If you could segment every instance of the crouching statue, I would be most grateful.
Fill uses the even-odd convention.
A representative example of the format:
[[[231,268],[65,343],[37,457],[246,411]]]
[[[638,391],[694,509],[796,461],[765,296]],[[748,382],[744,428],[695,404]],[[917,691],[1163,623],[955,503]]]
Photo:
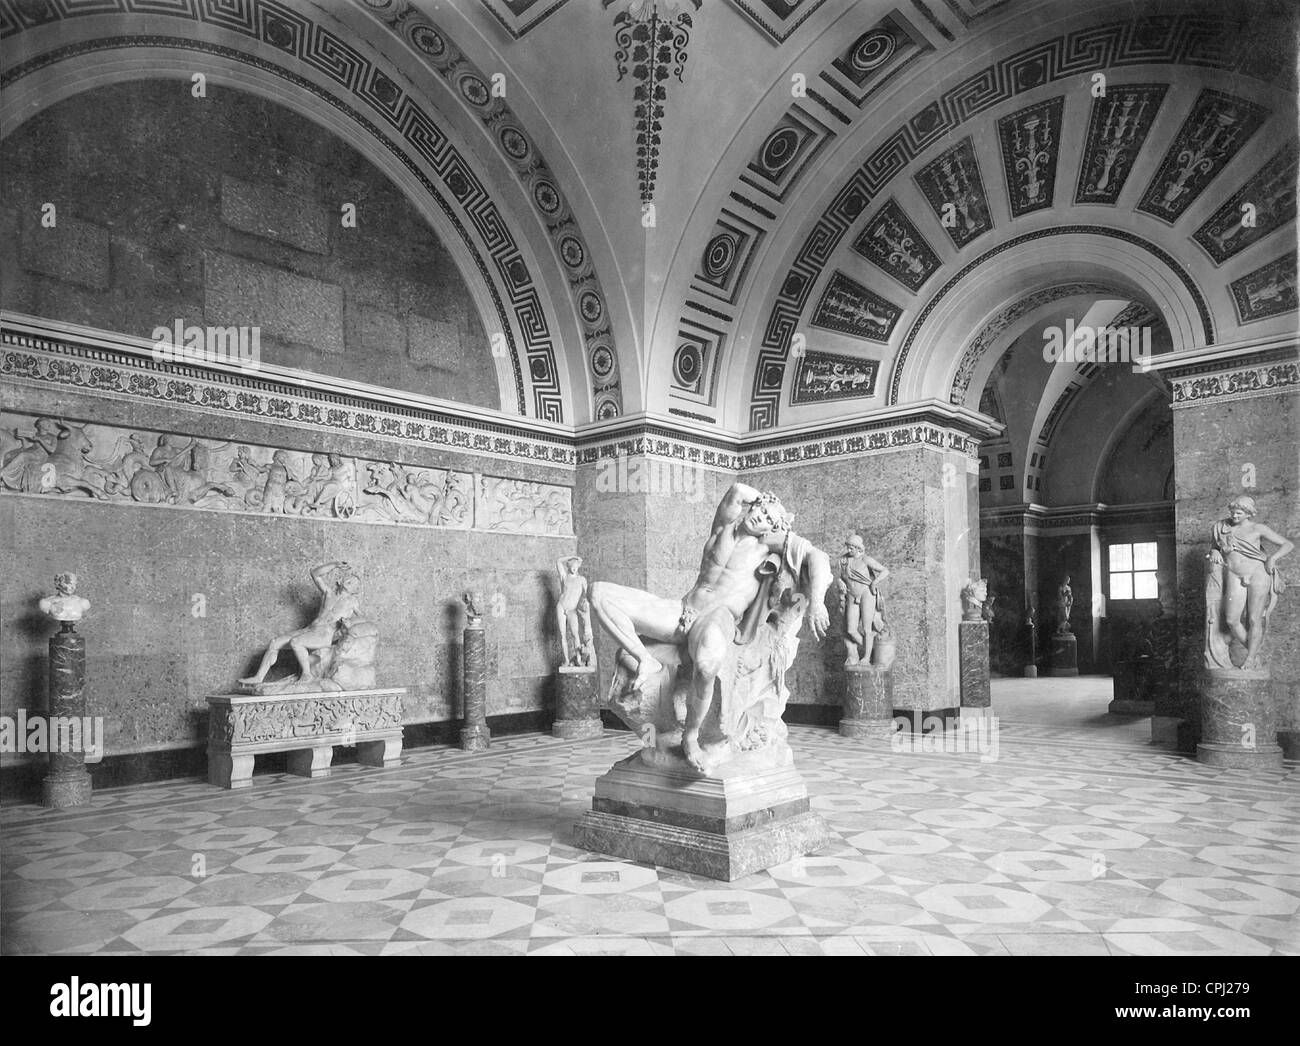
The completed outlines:
[[[824,596],[831,582],[830,557],[791,530],[792,518],[775,495],[738,483],[729,488],[715,514],[695,585],[678,601],[603,581],[590,586],[590,603],[595,616],[620,647],[607,705],[646,741],[640,757],[650,765],[713,777],[723,765],[737,760],[754,769],[788,765],[791,761],[782,715],[789,695],[784,675],[796,656],[799,629],[806,615],[815,638],[823,638],[829,625]]]
[[[379,629],[373,622],[361,618],[358,595],[361,584],[359,576],[347,562],[329,562],[317,566],[311,572],[312,581],[324,598],[314,620],[305,627],[275,638],[266,649],[256,673],[239,681],[244,691],[262,695],[360,690],[374,688]],[[290,648],[298,663],[299,676],[267,683],[265,678],[286,645]]]

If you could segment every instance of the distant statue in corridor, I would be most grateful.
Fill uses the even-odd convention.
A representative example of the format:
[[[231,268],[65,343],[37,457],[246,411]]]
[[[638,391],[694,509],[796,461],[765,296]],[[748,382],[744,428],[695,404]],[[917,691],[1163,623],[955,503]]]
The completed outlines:
[[[1229,502],[1227,518],[1217,521],[1212,528],[1213,547],[1207,556],[1205,665],[1209,669],[1259,671],[1266,669],[1261,652],[1268,619],[1285,584],[1276,562],[1293,550],[1294,544],[1264,524],[1253,521],[1258,509],[1253,498],[1244,494]],[[1238,654],[1239,665],[1232,657],[1234,641],[1243,650]],[[1265,553],[1264,541],[1276,546],[1271,553]]]
[[[1070,622],[1074,601],[1072,589],[1070,584],[1071,576],[1066,574],[1058,588],[1057,599],[1057,623],[1056,634],[1061,635],[1072,634]]]

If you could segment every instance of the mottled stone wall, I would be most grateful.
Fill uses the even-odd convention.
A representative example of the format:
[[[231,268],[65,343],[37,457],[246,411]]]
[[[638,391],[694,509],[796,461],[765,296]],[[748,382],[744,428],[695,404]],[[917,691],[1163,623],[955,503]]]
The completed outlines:
[[[408,723],[460,718],[461,593],[472,587],[484,594],[488,649],[488,715],[553,708],[553,665],[559,661],[559,643],[550,606],[555,559],[575,552],[575,539],[202,511],[6,493],[0,496],[0,553],[8,567],[0,575],[0,711],[45,708],[45,650],[51,624],[35,611],[35,600],[49,591],[56,571],[73,569],[92,608],[81,630],[87,639],[87,696],[90,714],[106,716],[107,754],[189,745],[201,741],[205,695],[229,689],[239,676],[250,673],[269,638],[307,623],[319,602],[307,572],[320,561],[346,559],[361,571],[363,611],[381,627],[379,684],[410,688],[404,711]],[[52,389],[0,388],[0,404],[60,417],[316,451],[383,459],[398,454],[413,465],[484,471],[531,481],[570,484],[573,473],[545,466],[253,421],[245,421]]]
[[[310,121],[270,102],[221,87],[200,100],[191,97],[186,83],[168,80],[125,83],[78,94],[31,119],[6,138],[0,178],[0,305],[9,310],[151,338],[154,327],[174,324],[260,326],[262,361],[483,406],[502,406],[488,339],[463,279],[445,248],[408,200],[354,149]],[[56,225],[47,229],[41,221],[43,204],[54,203]],[[343,227],[344,203],[356,206],[356,228]]]
[[[899,709],[932,709],[958,706],[957,619],[960,615],[957,594],[970,566],[971,548],[967,491],[967,459],[956,453],[928,449],[908,448],[855,458],[744,474],[745,482],[778,493],[796,513],[795,530],[831,554],[833,569],[849,533],[861,533],[869,553],[887,566],[892,574],[885,583],[886,613],[898,647],[894,669],[894,704]],[[818,644],[805,629],[790,680],[793,704],[838,704],[843,697],[841,624],[833,596],[827,598],[835,634]]]
[[[1300,397],[1292,393],[1231,400],[1212,400],[1174,410],[1174,426],[1180,683],[1178,699],[1160,713],[1199,722],[1196,683],[1203,669],[1205,556],[1210,548],[1212,524],[1226,515],[1226,503],[1241,492],[1255,497],[1259,511],[1257,519],[1300,545]],[[1279,564],[1289,586],[1280,596],[1270,623],[1265,649],[1272,676],[1280,730],[1300,730],[1300,589],[1293,580],[1300,575],[1300,552],[1293,553]],[[1243,479],[1254,479],[1254,487],[1243,486]]]

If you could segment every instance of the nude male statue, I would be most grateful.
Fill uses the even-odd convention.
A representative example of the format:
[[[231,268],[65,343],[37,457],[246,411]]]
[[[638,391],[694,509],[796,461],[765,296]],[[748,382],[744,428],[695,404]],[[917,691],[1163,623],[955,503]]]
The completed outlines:
[[[845,616],[844,628],[846,655],[846,665],[870,664],[876,634],[884,629],[879,586],[890,574],[883,564],[866,554],[864,541],[859,535],[853,534],[846,540],[845,551],[840,561],[840,574],[836,584],[840,597],[840,607]]]
[[[1214,548],[1209,555],[1211,576],[1207,596],[1207,609],[1213,623],[1211,627],[1217,630],[1215,615],[1222,611],[1221,621],[1228,633],[1246,648],[1243,669],[1254,670],[1262,668],[1260,653],[1268,616],[1283,585],[1277,566],[1277,561],[1294,549],[1294,544],[1264,524],[1253,521],[1257,510],[1253,497],[1242,495],[1232,500],[1228,507],[1228,518],[1215,523],[1212,529]],[[1261,539],[1278,546],[1272,553],[1265,553]],[[1207,661],[1207,667],[1231,667],[1231,663],[1215,665]]]
[[[556,565],[559,576],[560,592],[556,608],[565,666],[582,666],[592,664],[592,639],[590,620],[590,605],[587,593],[587,579],[578,573],[583,561],[577,556],[558,558]]]
[[[698,770],[707,770],[698,734],[713,701],[715,683],[742,620],[764,586],[764,578],[779,569],[781,559],[798,578],[807,565],[808,620],[814,636],[820,640],[826,633],[829,617],[823,600],[831,582],[830,557],[790,530],[791,518],[776,496],[737,482],[727,491],[717,509],[703,553],[697,582],[679,602],[634,588],[600,581],[590,585],[590,601],[597,618],[638,666],[630,688],[640,690],[663,668],[642,644],[642,638],[681,646],[693,664],[691,684],[681,748],[687,760]]]
[[[356,616],[359,610],[360,579],[351,566],[342,560],[320,564],[311,571],[312,581],[325,598],[314,620],[307,626],[276,638],[268,645],[256,674],[239,680],[243,684],[252,686],[261,684],[284,646],[289,645],[300,665],[299,681],[309,681],[312,677],[309,657],[311,652],[329,648],[333,645],[338,627]]]

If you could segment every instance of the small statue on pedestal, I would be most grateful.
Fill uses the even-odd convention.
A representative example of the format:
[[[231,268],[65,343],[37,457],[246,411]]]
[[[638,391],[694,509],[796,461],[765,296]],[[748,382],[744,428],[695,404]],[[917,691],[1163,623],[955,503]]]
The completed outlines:
[[[560,633],[564,666],[594,667],[594,648],[587,579],[579,573],[583,560],[578,555],[557,559],[560,590],[556,610]]]
[[[1265,668],[1261,652],[1268,619],[1285,584],[1276,562],[1294,549],[1294,544],[1264,524],[1253,522],[1257,509],[1253,498],[1243,494],[1228,505],[1228,517],[1215,523],[1212,529],[1214,548],[1207,554],[1205,664],[1208,669],[1260,671]],[[1234,642],[1244,648],[1239,665],[1234,663],[1231,654]],[[1272,553],[1264,553],[1262,540],[1277,546]]]
[[[75,595],[77,575],[71,572],[65,572],[55,575],[55,594],[41,599],[38,604],[41,612],[62,623],[63,631],[74,631],[74,624],[82,619],[90,607],[90,602],[83,597]]]
[[[1070,618],[1073,606],[1073,595],[1069,575],[1065,575],[1057,590],[1057,612],[1058,622],[1056,630],[1057,635],[1073,634],[1070,625]]]
[[[335,561],[318,565],[311,572],[312,581],[324,598],[316,617],[305,627],[275,638],[267,648],[256,673],[240,680],[242,686],[252,693],[296,693],[358,689],[374,685],[374,662],[378,641],[378,628],[372,622],[360,620],[358,594],[361,584],[359,576],[347,562]],[[298,661],[300,671],[296,678],[266,683],[265,677],[287,644]]]
[[[473,591],[467,591],[462,597],[466,607],[466,628],[481,629],[483,625],[483,613],[478,609],[479,605],[484,603],[484,599],[480,593]]]
[[[991,606],[991,602],[988,592],[988,583],[986,578],[972,578],[963,587],[960,594],[962,602],[963,621],[986,621],[991,619],[991,615],[986,616],[985,611],[986,602]]]
[[[836,584],[844,620],[845,665],[870,664],[877,635],[884,635],[888,628],[884,616],[883,593],[879,586],[889,575],[887,568],[866,553],[863,538],[853,533],[846,541],[844,553],[840,559],[840,569]]]

